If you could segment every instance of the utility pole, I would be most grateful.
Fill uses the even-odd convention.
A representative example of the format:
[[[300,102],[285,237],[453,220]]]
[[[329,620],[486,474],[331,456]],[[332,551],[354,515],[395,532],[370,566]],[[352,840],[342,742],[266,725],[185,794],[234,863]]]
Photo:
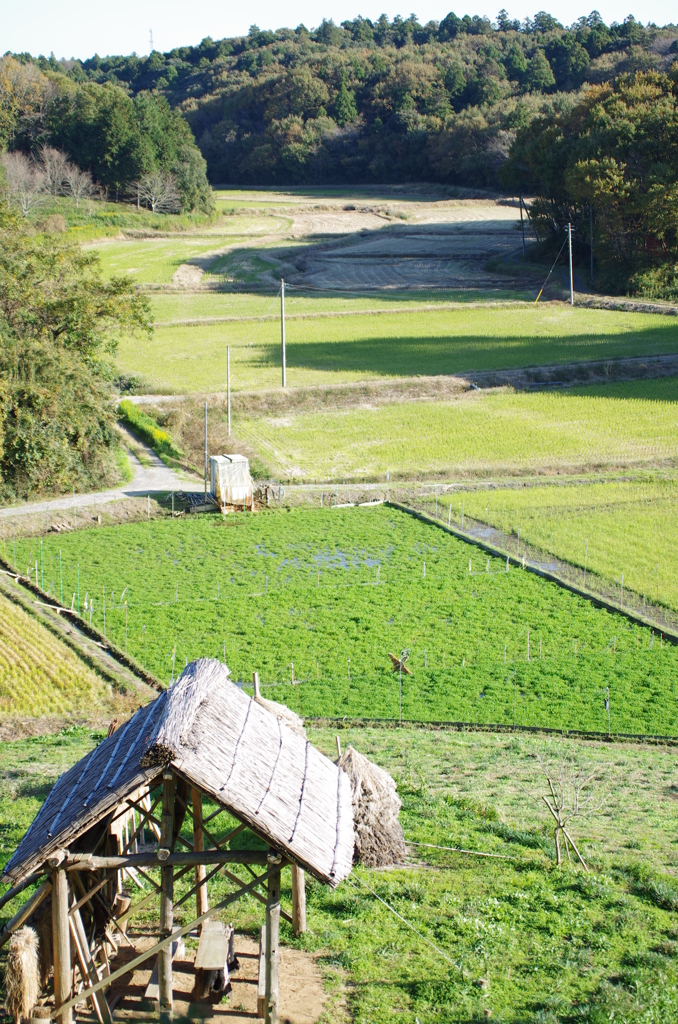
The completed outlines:
[[[573,270],[572,241],[572,224],[568,222],[569,259],[570,281],[570,303],[572,307],[574,304],[574,293]]]
[[[522,244],[522,248],[523,258],[525,258],[526,251],[525,248],[525,234],[524,230],[523,209],[523,205],[522,192],[520,195],[520,214],[521,226]]]
[[[231,384],[230,361],[230,345],[227,348],[227,399],[228,421],[228,436],[230,439],[231,433]]]
[[[282,360],[282,387],[286,389],[286,349],[285,326],[285,291],[284,280],[281,278],[281,338]]]
[[[208,462],[208,403],[205,401],[204,412],[204,454],[205,458],[204,479],[204,504],[206,504],[207,478]]]
[[[593,212],[592,203],[589,204],[590,222],[590,276],[592,282],[593,280]]]

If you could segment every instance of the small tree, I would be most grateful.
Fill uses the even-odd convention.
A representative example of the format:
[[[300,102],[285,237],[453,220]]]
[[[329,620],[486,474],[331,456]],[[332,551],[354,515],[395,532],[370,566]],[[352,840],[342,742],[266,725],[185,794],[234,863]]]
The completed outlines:
[[[45,190],[55,197],[63,193],[65,170],[68,163],[67,154],[53,147],[43,146],[40,150],[40,163],[45,176]]]
[[[132,193],[136,199],[138,208],[141,203],[151,209],[153,213],[175,213],[181,211],[181,200],[174,175],[168,175],[161,172],[155,172],[144,176],[138,181],[133,183]]]
[[[76,201],[76,209],[79,209],[79,203],[81,199],[89,198],[97,193],[97,188],[93,181],[89,171],[84,171],[68,161],[65,165],[63,173],[67,194],[71,196]]]
[[[3,155],[1,161],[5,171],[5,179],[8,202],[10,206],[16,203],[24,218],[42,201],[45,186],[45,176],[43,170],[21,152],[11,152]]]
[[[592,767],[580,764],[572,760],[563,761],[549,760],[539,755],[539,762],[547,782],[550,798],[542,794],[542,799],[548,808],[555,822],[554,835],[558,867],[562,865],[561,834],[564,839],[568,860],[571,860],[570,845],[584,868],[588,873],[588,868],[571,835],[568,824],[576,818],[588,817],[600,810],[608,796],[600,792],[601,774],[606,766],[602,765]]]

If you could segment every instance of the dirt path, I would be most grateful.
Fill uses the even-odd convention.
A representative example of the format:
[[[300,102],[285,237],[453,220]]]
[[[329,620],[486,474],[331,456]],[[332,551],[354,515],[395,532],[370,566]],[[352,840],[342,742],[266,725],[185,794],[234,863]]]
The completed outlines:
[[[199,478],[183,472],[179,473],[167,467],[153,450],[135,437],[133,441],[135,447],[142,450],[144,461],[149,464],[144,466],[130,450],[128,454],[134,474],[132,481],[126,485],[97,492],[71,495],[53,499],[10,506],[0,509],[0,520],[33,513],[62,511],[81,508],[91,510],[97,506],[127,498],[184,490],[191,487],[196,487],[200,482]],[[131,435],[121,427],[122,432],[132,441]]]

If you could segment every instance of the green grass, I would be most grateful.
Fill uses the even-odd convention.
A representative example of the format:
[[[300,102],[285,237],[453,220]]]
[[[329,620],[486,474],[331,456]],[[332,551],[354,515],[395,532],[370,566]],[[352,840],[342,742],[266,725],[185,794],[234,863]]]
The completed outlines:
[[[127,399],[123,399],[118,406],[118,413],[121,419],[144,440],[161,456],[165,456],[171,459],[179,459],[184,454],[175,446],[167,432],[161,429],[155,420]]]
[[[670,319],[657,315],[562,307],[517,306],[501,308],[468,308],[290,321],[287,327],[288,387],[390,377],[451,374],[549,364],[672,353],[678,350],[678,333]],[[232,347],[232,388],[238,390],[280,386],[280,326],[276,320],[261,322],[159,327],[152,341],[141,346],[136,339],[121,342],[116,359],[120,371],[139,375],[156,385],[178,391],[213,389],[225,381],[227,344]],[[116,270],[143,266],[143,280],[156,279],[160,273],[152,261],[154,252],[167,280],[193,243],[189,240],[163,241],[155,243],[129,243],[139,248],[139,259],[124,258],[115,250]],[[245,302],[226,297],[218,305],[221,310],[242,309]],[[277,302],[271,296],[267,310],[277,312]],[[287,305],[288,314],[295,310],[293,297]],[[309,300],[305,299],[299,309],[307,309]]]
[[[289,326],[295,323],[295,317],[316,314],[338,313],[353,315],[374,311],[419,311],[423,305],[463,304],[484,299],[503,301],[514,296],[512,292],[489,291],[480,295],[475,290],[400,292],[396,291],[366,295],[358,295],[351,293],[307,294],[295,291],[286,290],[286,312]],[[179,294],[150,294],[149,299],[155,320],[163,324],[203,318],[259,318],[265,315],[279,317],[280,301],[273,293],[221,292]]]
[[[665,379],[575,388],[560,392],[515,393],[510,391],[472,392],[457,400],[387,404],[371,408],[322,409],[285,416],[236,420],[235,434],[249,443],[273,473],[287,479],[330,481],[357,480],[384,480],[388,469],[392,478],[420,478],[428,475],[522,473],[530,471],[580,470],[613,465],[649,465],[678,456],[678,379]]]
[[[407,839],[502,854],[516,860],[491,860],[414,847],[412,862],[386,872],[355,869],[351,879],[333,891],[309,880],[307,884],[308,932],[296,940],[285,922],[281,924],[281,942],[318,954],[332,996],[325,1017],[329,1024],[346,1021],[336,997],[344,991],[351,1020],[373,1024],[465,1024],[486,1019],[485,1010],[504,1024],[557,1024],[619,1022],[626,1024],[665,1024],[678,1018],[678,935],[675,922],[678,812],[673,790],[675,752],[663,748],[584,744],[566,740],[423,732],[404,730],[343,730],[340,736],[394,774],[403,803],[401,819]],[[59,774],[104,737],[100,734],[74,729],[66,734],[0,745],[0,865],[8,859]],[[567,757],[602,767],[608,799],[602,813],[572,828],[593,873],[554,865],[550,830],[536,755]],[[227,910],[238,932],[257,936],[265,911],[248,896]],[[331,756],[335,744],[332,732],[310,728],[308,738]],[[366,884],[425,936],[415,935],[367,891]],[[218,876],[210,884],[210,903],[224,895],[229,884]],[[282,903],[290,909],[290,873],[282,872]],[[157,906],[137,919],[143,928],[157,923]],[[187,923],[194,908],[191,899],[176,912],[180,923]],[[19,908],[23,895],[2,909],[0,924]],[[190,875],[175,884],[178,900],[193,882]],[[437,946],[453,963],[436,953],[425,940]]]
[[[466,514],[486,522],[489,502],[491,524],[507,532],[520,533],[521,540],[582,568],[586,562],[588,572],[620,586],[623,572],[625,589],[647,597],[648,606],[656,601],[678,610],[678,481],[657,476],[628,481],[502,489],[493,489],[490,493],[468,492],[463,497]],[[444,517],[451,503],[453,521],[459,521],[462,497],[456,494],[452,499],[441,499]]]
[[[387,652],[410,648],[413,675],[403,680],[402,715],[405,719],[492,722],[600,730],[608,728],[601,690],[610,686],[613,731],[678,734],[677,674],[678,648],[661,644],[658,636],[532,575],[480,555],[476,549],[393,509],[370,509],[264,512],[257,515],[151,521],[43,538],[45,589],[60,590],[60,551],[65,594],[74,591],[79,571],[81,605],[94,594],[93,623],[103,630],[102,588],[107,589],[106,634],[161,678],[169,681],[176,644],[175,667],[200,656],[225,656],[235,679],[249,680],[257,668],[264,684],[280,683],[280,696],[306,715],[399,717],[398,677],[392,674]],[[18,561],[28,563],[40,555],[38,539],[17,540]],[[292,673],[303,685],[291,687]],[[527,661],[528,629],[531,658]]]
[[[131,203],[118,203],[95,200],[82,200],[77,208],[74,200],[67,197],[44,197],[43,202],[32,211],[30,218],[38,229],[56,230],[58,225],[68,231],[71,237],[84,242],[99,238],[119,236],[121,231],[179,232],[207,226],[215,217],[197,213],[189,214],[156,214],[144,209],[139,210]]]

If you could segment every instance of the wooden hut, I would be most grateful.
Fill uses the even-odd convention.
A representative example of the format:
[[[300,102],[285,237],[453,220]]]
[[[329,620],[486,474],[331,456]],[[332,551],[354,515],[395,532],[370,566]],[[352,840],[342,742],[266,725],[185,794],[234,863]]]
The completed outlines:
[[[5,870],[4,880],[13,883],[12,893],[46,876],[36,893],[6,927],[0,942],[25,922],[46,896],[51,895],[55,1006],[52,1014],[64,1024],[70,1024],[74,1005],[88,999],[102,1022],[110,1016],[104,992],[116,979],[152,957],[158,956],[159,1010],[166,1019],[172,1012],[172,947],[212,915],[250,892],[266,905],[263,1011],[267,1023],[278,1020],[278,935],[280,912],[280,874],[287,864],[293,869],[293,917],[298,931],[302,926],[303,871],[333,887],[350,874],[354,845],[351,786],[347,775],[311,744],[228,680],[228,668],[216,660],[201,659],[188,665],[175,685],[145,707],[59,778]],[[106,911],[102,934],[110,936],[157,896],[159,900],[158,942],[119,969],[107,972],[106,941],[88,940],[80,919],[80,911]],[[116,897],[121,871],[143,871],[152,866],[162,869],[160,884],[145,873],[154,890],[120,915]],[[178,928],[173,921],[174,879],[195,869],[195,920]],[[239,823],[216,840],[216,824],[202,816],[203,796],[219,805],[211,820],[226,809]],[[234,890],[208,908],[207,880],[219,870],[234,884]],[[229,849],[228,842],[247,827],[268,845],[266,850]],[[71,950],[74,945],[83,987],[77,994],[72,991]],[[179,834],[187,813],[193,820],[193,843]],[[228,866],[245,864],[251,879],[245,883]],[[134,823],[126,830],[116,829],[116,822],[132,813]],[[152,843],[139,850],[138,840],[145,827]],[[149,793],[162,789],[151,805]],[[153,812],[161,804],[160,818]]]

